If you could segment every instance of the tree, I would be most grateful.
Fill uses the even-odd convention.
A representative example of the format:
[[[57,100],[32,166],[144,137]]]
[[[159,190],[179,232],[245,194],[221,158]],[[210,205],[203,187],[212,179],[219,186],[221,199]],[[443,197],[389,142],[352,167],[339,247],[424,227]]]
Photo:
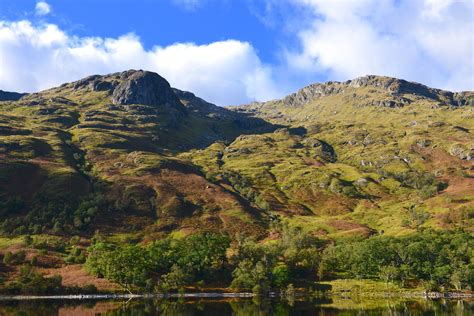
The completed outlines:
[[[18,277],[12,282],[8,284],[7,289],[10,293],[25,294],[53,294],[60,293],[62,289],[62,280],[61,276],[57,275],[51,277],[45,278],[42,274],[37,272],[29,265],[25,265],[20,268],[20,272]]]
[[[179,266],[180,265],[175,264],[171,267],[171,271],[169,273],[162,275],[161,282],[161,289],[165,291],[172,290],[170,289],[178,290],[188,284],[192,280],[192,276]]]
[[[396,267],[392,265],[387,265],[389,266],[382,266],[380,269],[379,274],[379,278],[386,282],[387,283],[392,282],[395,280],[399,279],[400,273],[399,269]]]
[[[147,275],[148,259],[145,252],[141,247],[134,245],[128,245],[116,249],[107,255],[106,260],[105,275],[107,278],[116,282],[129,292],[131,292],[131,285],[144,286],[146,285]]]
[[[178,255],[176,264],[190,272],[198,279],[210,279],[218,271],[223,267],[227,259],[226,253],[230,243],[230,239],[227,235],[211,233],[202,233],[198,234],[192,235],[179,242],[177,242],[174,248]]]
[[[287,285],[288,284],[290,279],[290,275],[288,267],[285,263],[279,262],[272,270],[272,276],[273,284],[278,287],[282,287]]]
[[[271,272],[268,266],[264,262],[258,261],[255,265],[250,259],[245,259],[239,263],[239,264],[232,274],[233,278],[231,285],[232,288],[240,289],[253,290],[259,290],[255,292],[263,292],[270,288],[271,280]]]
[[[101,242],[96,242],[87,249],[88,254],[89,254],[85,263],[86,270],[95,275],[99,277],[106,277],[106,269],[108,261],[108,257],[109,257],[114,248],[113,245],[108,244]]]

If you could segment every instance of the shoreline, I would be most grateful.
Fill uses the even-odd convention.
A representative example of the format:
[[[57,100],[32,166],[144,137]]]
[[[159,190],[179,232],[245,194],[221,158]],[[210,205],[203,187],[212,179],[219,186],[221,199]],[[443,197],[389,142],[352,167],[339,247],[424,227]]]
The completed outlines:
[[[87,294],[65,295],[0,295],[0,301],[42,300],[97,300],[120,299],[142,299],[193,298],[252,298],[262,296],[249,292],[203,292],[201,293],[173,293],[165,294],[161,293],[135,294]],[[368,297],[381,299],[396,298],[440,299],[459,299],[474,298],[474,293],[468,293],[448,292],[444,293],[438,292],[407,292],[403,293],[391,292],[382,292],[377,294],[373,293],[354,293],[349,292],[345,293],[328,293],[322,297],[336,297],[349,299],[355,297]],[[266,296],[270,299],[279,297],[285,298],[276,292],[269,292]],[[305,297],[311,297],[302,293],[298,293],[294,296],[298,298]]]
[[[150,299],[148,298],[250,298],[256,296],[255,294],[246,292],[242,293],[230,293],[208,292],[204,292],[202,293],[176,293],[162,294],[164,293],[148,294],[87,294],[65,295],[0,295],[0,301],[13,300],[40,300],[44,299],[47,300],[51,299],[84,300],[91,299],[95,300],[108,299],[119,299],[123,298],[127,299],[142,298]]]

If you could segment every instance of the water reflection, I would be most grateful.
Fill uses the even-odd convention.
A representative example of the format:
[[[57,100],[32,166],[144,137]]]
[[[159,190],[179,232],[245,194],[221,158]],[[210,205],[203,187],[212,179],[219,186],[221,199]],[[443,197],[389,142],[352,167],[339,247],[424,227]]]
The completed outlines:
[[[126,301],[67,301],[49,300],[27,301],[0,301],[0,316],[45,316],[58,315],[63,316],[78,315],[82,316],[103,315],[111,316],[180,315],[197,315],[224,316],[228,315],[243,316],[256,316],[275,315],[279,316],[300,315],[388,315],[474,315],[474,302],[466,300],[419,300],[413,301],[399,300],[360,300],[336,298],[332,299],[321,299],[310,301],[299,300],[291,302],[279,300],[263,300],[256,298],[252,299],[190,299],[160,300],[146,299]]]

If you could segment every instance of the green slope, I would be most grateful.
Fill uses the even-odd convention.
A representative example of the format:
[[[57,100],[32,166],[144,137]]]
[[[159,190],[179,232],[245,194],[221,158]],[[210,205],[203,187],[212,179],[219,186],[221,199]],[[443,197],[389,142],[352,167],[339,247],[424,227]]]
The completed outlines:
[[[45,279],[34,271],[63,276],[63,285],[84,287],[89,282],[106,291],[118,290],[120,282],[149,290],[151,285],[175,284],[172,290],[189,283],[217,282],[216,286],[233,286],[241,289],[261,291],[271,286],[282,287],[290,281],[305,287],[314,285],[315,279],[364,278],[399,282],[406,286],[430,288],[434,286],[462,289],[472,283],[472,235],[474,231],[474,92],[452,93],[393,78],[369,76],[350,81],[313,84],[282,99],[227,108],[218,107],[187,92],[172,88],[165,79],[154,73],[131,70],[104,76],[92,76],[48,90],[23,96],[10,94],[0,102],[0,254],[0,290],[4,280],[8,293],[36,293],[38,289],[58,289],[61,278]]]
[[[230,108],[219,108],[187,92],[171,88],[166,80],[155,74],[141,71],[129,71],[105,76],[93,76],[49,90],[24,96],[18,101],[0,102],[0,175],[2,226],[4,234],[44,233],[59,234],[91,234],[98,229],[115,233],[132,232],[149,239],[173,231],[221,230],[234,233],[242,229],[264,238],[267,226],[277,217],[326,238],[364,237],[381,230],[388,234],[406,234],[422,227],[441,229],[459,227],[473,229],[474,186],[472,169],[474,117],[472,92],[452,93],[392,78],[369,76],[342,83],[314,84],[282,99]]]

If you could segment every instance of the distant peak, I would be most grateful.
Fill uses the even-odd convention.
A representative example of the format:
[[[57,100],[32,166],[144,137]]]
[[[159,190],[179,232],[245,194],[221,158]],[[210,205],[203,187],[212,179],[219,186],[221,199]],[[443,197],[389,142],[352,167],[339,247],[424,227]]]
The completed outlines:
[[[415,82],[410,82],[405,80],[392,77],[372,75],[368,75],[360,77],[347,81],[348,86],[356,88],[370,86],[374,87],[381,88],[391,93],[398,94],[403,94],[408,93],[421,95],[430,98],[437,99],[437,92],[442,91],[438,89],[429,88],[428,86]]]
[[[367,75],[343,82],[331,81],[323,83],[317,83],[311,84],[287,96],[283,99],[284,103],[290,106],[296,107],[304,105],[312,100],[317,98],[341,93],[350,88],[356,89],[366,87],[372,87],[390,94],[395,97],[405,94],[413,94],[435,100],[440,100],[441,95],[443,99],[447,99],[449,104],[456,105],[463,105],[468,104],[472,101],[466,100],[462,97],[467,93],[455,93],[439,89],[431,88],[425,85],[416,82],[412,82],[392,77],[373,75]]]
[[[12,92],[0,90],[0,101],[16,101],[18,100],[25,95],[26,95],[26,93],[22,93]]]

